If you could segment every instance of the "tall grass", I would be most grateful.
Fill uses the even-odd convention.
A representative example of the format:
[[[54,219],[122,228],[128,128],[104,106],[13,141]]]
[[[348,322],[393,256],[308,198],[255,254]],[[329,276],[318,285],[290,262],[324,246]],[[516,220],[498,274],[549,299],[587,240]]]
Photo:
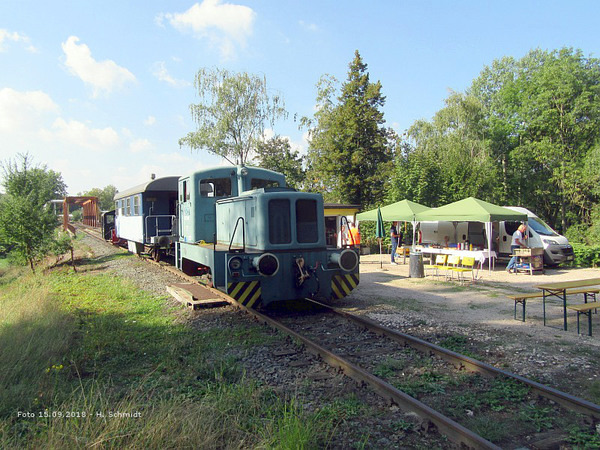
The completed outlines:
[[[66,363],[64,357],[71,343],[75,326],[72,316],[63,311],[57,297],[49,293],[48,289],[40,283],[38,278],[29,274],[23,274],[18,279],[3,287],[3,291],[0,295],[0,415],[16,414],[18,410],[45,405],[52,397],[56,386],[55,377],[57,370]],[[18,272],[11,272],[12,277]]]
[[[66,268],[48,272],[44,275],[2,270],[0,276],[0,448],[89,448],[100,449],[135,448],[313,448],[327,442],[335,421],[304,413],[297,402],[280,398],[271,391],[247,379],[239,362],[245,350],[275,338],[256,324],[241,327],[209,327],[199,330],[177,321],[162,299],[141,292],[132,285],[113,276],[69,272]],[[34,414],[30,418],[18,413]]]

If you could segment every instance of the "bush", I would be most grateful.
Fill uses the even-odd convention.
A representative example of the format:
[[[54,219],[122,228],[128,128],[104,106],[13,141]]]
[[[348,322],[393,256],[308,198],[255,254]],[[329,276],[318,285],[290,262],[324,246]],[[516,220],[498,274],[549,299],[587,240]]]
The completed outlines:
[[[570,243],[587,243],[587,239],[586,235],[589,228],[584,224],[576,224],[569,227],[565,233],[565,237],[569,240]]]
[[[573,266],[582,267],[596,267],[600,266],[600,245],[596,245],[592,246],[584,244],[572,242],[574,253],[574,260],[572,264]]]

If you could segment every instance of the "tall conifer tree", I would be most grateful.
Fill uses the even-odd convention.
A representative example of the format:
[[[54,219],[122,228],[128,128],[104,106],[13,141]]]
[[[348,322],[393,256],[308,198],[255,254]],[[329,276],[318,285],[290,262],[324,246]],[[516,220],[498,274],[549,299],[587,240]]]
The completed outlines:
[[[360,205],[364,207],[382,202],[392,166],[393,131],[384,128],[384,116],[381,110],[385,103],[381,82],[371,83],[367,67],[357,50],[355,56],[349,67],[348,78],[342,86],[340,95],[333,101],[335,80],[330,77],[323,77],[318,86],[318,110],[313,120],[304,118],[303,123],[308,126],[310,147],[308,154],[309,168],[308,183],[324,193],[327,200]]]

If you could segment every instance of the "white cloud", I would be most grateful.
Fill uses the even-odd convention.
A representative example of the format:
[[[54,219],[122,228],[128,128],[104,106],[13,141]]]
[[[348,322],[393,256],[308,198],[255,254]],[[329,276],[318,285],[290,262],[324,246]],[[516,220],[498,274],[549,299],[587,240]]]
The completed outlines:
[[[160,61],[154,64],[153,70],[153,74],[159,81],[163,81],[172,86],[177,87],[186,87],[192,84],[184,80],[179,80],[172,77],[169,73],[166,67],[164,62]]]
[[[112,60],[107,60],[99,62],[94,59],[88,46],[84,44],[78,44],[79,38],[75,36],[71,36],[62,44],[62,48],[66,56],[65,64],[71,73],[81,79],[84,83],[93,87],[95,98],[101,92],[110,93],[115,89],[121,88],[127,83],[136,81],[135,76],[128,70],[119,66]]]
[[[37,52],[36,48],[30,44],[30,39],[25,35],[15,32],[11,32],[5,29],[0,29],[0,52],[5,51],[5,42],[11,41],[12,42],[20,42],[26,45],[27,50],[31,52]]]
[[[67,121],[62,118],[57,118],[52,125],[52,130],[43,130],[42,134],[45,139],[51,141],[59,141],[65,145],[88,149],[99,152],[105,152],[113,149],[120,144],[120,139],[117,132],[113,128],[109,127],[101,129],[99,128],[92,128],[81,122],[74,120]]]
[[[39,122],[46,113],[58,113],[59,109],[58,105],[45,93],[41,91],[30,91],[22,92],[14,90],[10,88],[0,89],[0,130],[13,131],[35,128],[34,124]]]
[[[154,147],[148,139],[136,139],[129,144],[129,148],[131,152],[136,153],[153,150],[155,148]]]
[[[315,32],[319,30],[318,26],[316,24],[312,23],[308,23],[302,20],[299,20],[299,22],[300,26],[306,30],[311,32]]]
[[[183,13],[163,14],[157,23],[161,24],[163,18],[167,19],[171,25],[180,31],[191,30],[199,39],[207,39],[214,45],[218,46],[224,59],[234,57],[236,44],[245,48],[247,38],[253,33],[253,25],[256,14],[252,9],[246,6],[223,3],[219,0],[205,0],[201,3],[197,3]]]
[[[149,126],[153,126],[155,123],[156,125],[156,118],[153,116],[148,116],[148,118],[144,120],[144,125]]]

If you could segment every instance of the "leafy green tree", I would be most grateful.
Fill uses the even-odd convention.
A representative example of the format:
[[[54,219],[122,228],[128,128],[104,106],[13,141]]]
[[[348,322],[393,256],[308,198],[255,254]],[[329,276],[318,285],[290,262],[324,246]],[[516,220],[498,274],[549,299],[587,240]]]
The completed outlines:
[[[291,187],[300,188],[304,180],[303,158],[298,151],[292,150],[289,139],[279,136],[276,136],[264,142],[260,142],[256,150],[256,154],[254,160],[258,166],[285,174],[287,184]]]
[[[473,196],[494,202],[495,190],[495,166],[490,154],[489,143],[485,136],[485,125],[483,120],[481,103],[472,96],[456,93],[452,93],[446,100],[446,106],[436,113],[432,121],[417,121],[408,131],[403,154],[399,157],[392,190],[397,196],[388,200],[399,200],[406,198],[430,206],[437,206]]]
[[[565,229],[572,223],[590,222],[593,209],[599,198],[597,190],[597,171],[591,170],[595,159],[593,149],[598,145],[600,128],[600,60],[585,57],[580,50],[564,49],[553,51],[534,50],[518,61],[511,58],[504,58],[485,68],[469,89],[469,93],[479,99],[484,106],[484,115],[487,125],[486,134],[490,141],[492,154],[500,164],[500,173],[506,202],[528,206],[542,216],[553,226]]]
[[[33,272],[35,262],[56,248],[56,238],[55,229],[58,224],[58,220],[53,211],[47,204],[51,200],[64,197],[66,193],[66,187],[60,174],[41,166],[34,166],[29,155],[18,155],[16,161],[9,160],[2,163],[3,175],[2,185],[6,194],[0,200],[0,241],[12,248],[11,254],[29,264]]]
[[[301,124],[309,129],[309,141],[307,185],[322,192],[326,199],[345,203],[358,204],[363,207],[381,203],[385,196],[393,166],[392,162],[396,141],[396,134],[383,126],[385,122],[382,110],[385,103],[381,82],[371,83],[367,67],[357,50],[349,67],[348,78],[341,87],[339,96],[335,98],[337,80],[328,76],[322,77],[317,86],[317,110],[313,119],[303,118]]]
[[[179,140],[180,146],[187,146],[194,150],[204,149],[221,157],[233,164],[245,164],[251,152],[256,149],[263,136],[266,124],[273,126],[276,120],[287,115],[283,100],[278,94],[270,95],[267,89],[266,79],[246,73],[233,73],[224,69],[212,69],[202,68],[197,73],[194,84],[198,92],[200,103],[190,105],[192,116],[198,125],[198,129]]]

